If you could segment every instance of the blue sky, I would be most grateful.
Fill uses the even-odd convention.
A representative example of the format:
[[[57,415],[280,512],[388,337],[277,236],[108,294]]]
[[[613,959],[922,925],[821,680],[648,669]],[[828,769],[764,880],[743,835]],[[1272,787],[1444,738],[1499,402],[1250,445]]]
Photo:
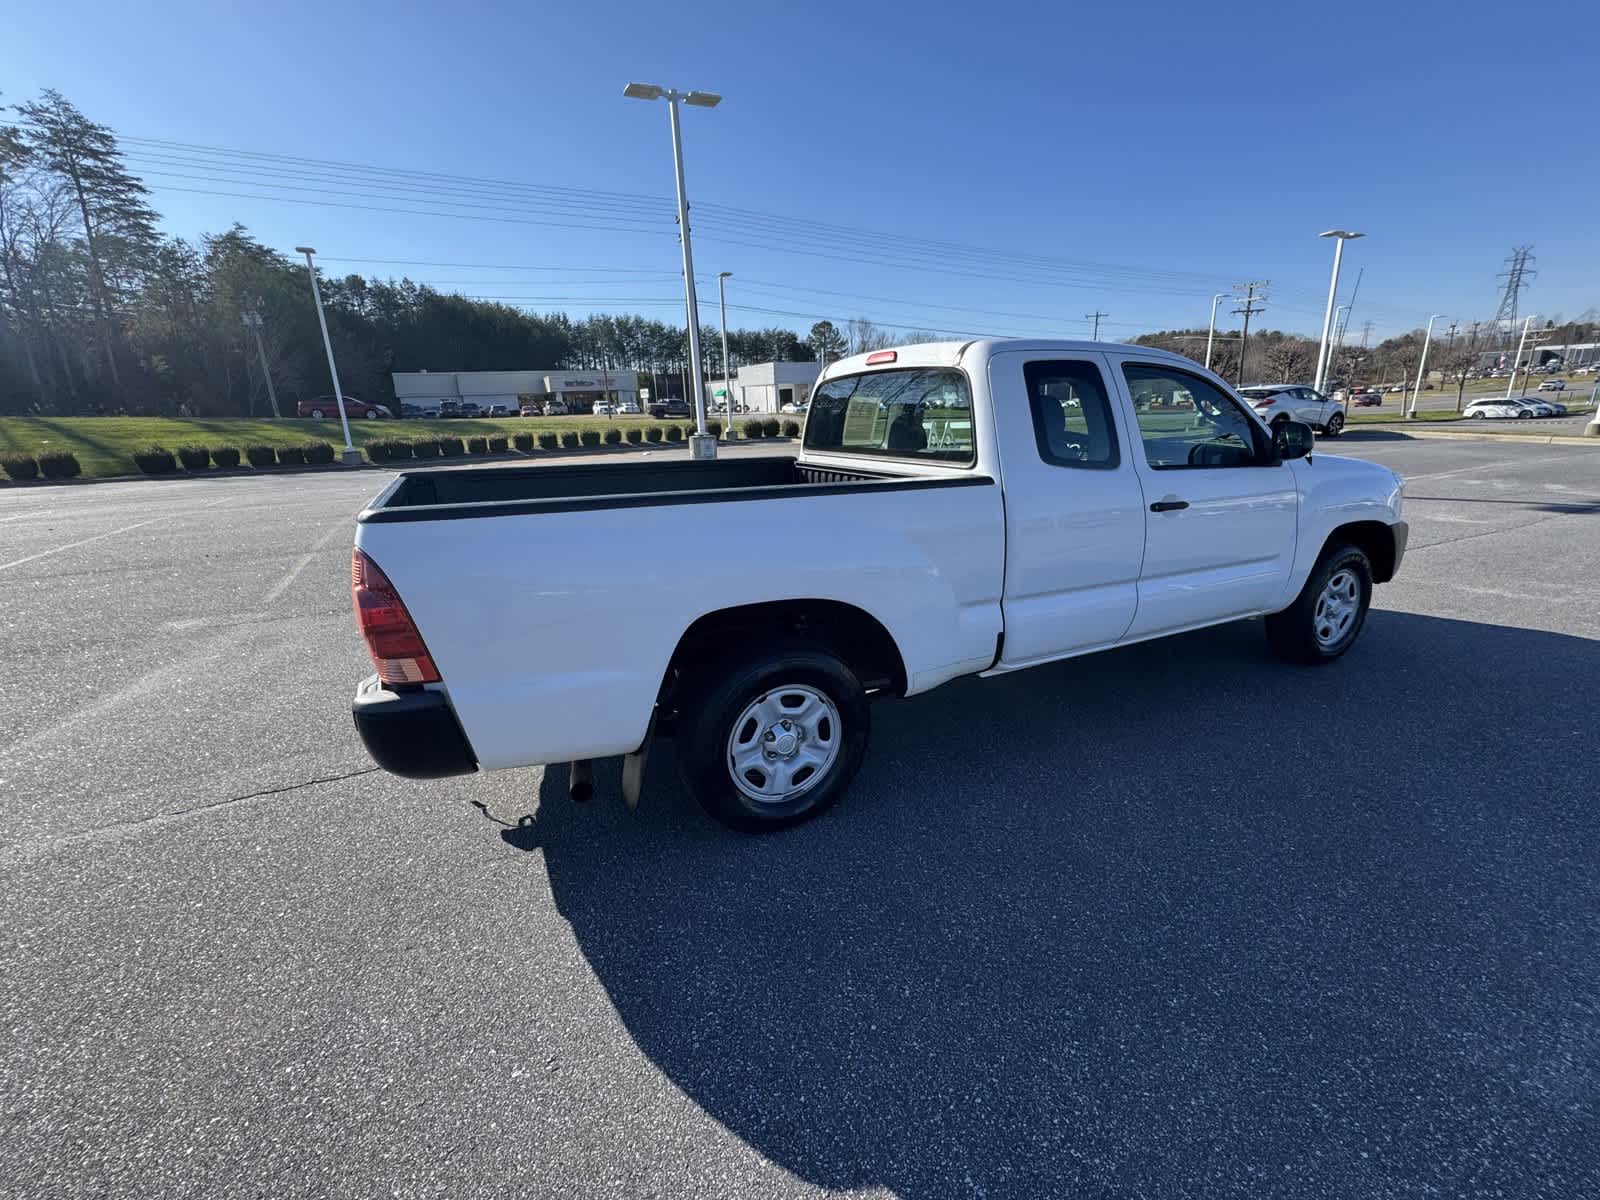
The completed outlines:
[[[1376,338],[1422,324],[1433,311],[1465,323],[1494,314],[1497,272],[1513,244],[1534,244],[1539,274],[1523,297],[1523,311],[1574,316],[1600,302],[1600,156],[1595,129],[1600,9],[1556,2],[1531,15],[1489,3],[998,5],[547,3],[430,5],[408,2],[130,5],[106,0],[13,4],[0,45],[0,91],[12,102],[53,85],[128,142],[171,232],[192,236],[240,221],[272,246],[318,245],[327,269],[428,280],[448,289],[570,311],[634,311],[681,321],[666,109],[620,95],[630,78],[724,93],[721,108],[683,114],[698,275],[730,270],[730,324],[807,326],[820,316],[961,331],[1082,336],[1098,308],[1104,337],[1206,322],[1210,293],[1251,278],[1271,280],[1265,327],[1318,332],[1332,249],[1315,234],[1334,225],[1368,232],[1346,252],[1343,295],[1365,268],[1351,336],[1372,320]],[[238,151],[387,168],[388,176],[238,156]],[[702,319],[714,320],[715,284],[701,283]],[[968,254],[924,243],[956,243],[993,253]]]

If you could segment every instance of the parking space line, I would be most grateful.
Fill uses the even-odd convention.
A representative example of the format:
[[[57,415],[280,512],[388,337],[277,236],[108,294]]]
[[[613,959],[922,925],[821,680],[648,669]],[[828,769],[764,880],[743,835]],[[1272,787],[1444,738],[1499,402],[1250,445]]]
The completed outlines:
[[[162,521],[171,519],[171,516],[160,516],[126,526],[107,532],[40,552],[0,565],[0,572],[15,567],[58,553],[86,545]]]
[[[270,605],[291,585],[298,576],[313,560],[318,552],[328,544],[335,536],[344,531],[344,526],[336,524],[314,543],[310,551],[299,558],[268,592],[264,599],[264,604]]]

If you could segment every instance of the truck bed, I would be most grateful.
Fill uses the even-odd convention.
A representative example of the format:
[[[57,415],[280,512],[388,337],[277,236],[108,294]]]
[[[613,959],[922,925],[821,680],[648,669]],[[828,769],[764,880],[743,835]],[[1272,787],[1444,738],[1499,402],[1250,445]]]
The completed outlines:
[[[975,473],[958,476],[919,477],[806,465],[789,455],[702,460],[679,460],[498,468],[434,469],[404,473],[358,517],[361,523],[390,523],[745,500],[991,484],[993,480]]]

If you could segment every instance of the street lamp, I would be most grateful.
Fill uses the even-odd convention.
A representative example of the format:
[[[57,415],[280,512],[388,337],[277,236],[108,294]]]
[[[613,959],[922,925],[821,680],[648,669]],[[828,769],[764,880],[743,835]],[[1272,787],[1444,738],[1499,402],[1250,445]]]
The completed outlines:
[[[624,96],[649,101],[665,98],[668,103],[674,159],[677,202],[687,306],[689,349],[694,364],[693,378],[697,433],[690,438],[691,457],[709,459],[716,457],[716,442],[707,432],[697,304],[692,256],[688,206],[686,197],[678,107],[679,101],[692,106],[711,108],[720,103],[721,95],[699,91],[686,92],[651,84],[631,82],[624,89]]]
[[[1429,318],[1416,379],[1413,390],[1410,407],[1406,414],[1407,419],[1414,419],[1424,373],[1425,365],[1431,338],[1431,333],[1434,323],[1442,314],[1432,314]]]
[[[1346,241],[1364,237],[1364,233],[1335,229],[1321,233],[1319,237],[1336,239],[1336,248],[1320,346],[1314,389],[1320,392],[1324,386],[1329,356],[1329,341],[1339,277],[1343,246]]]
[[[1204,365],[1206,369],[1210,369],[1211,364],[1217,306],[1221,300],[1231,297],[1232,293],[1219,293],[1214,295],[1211,306],[1210,324],[1208,330],[1207,344]]]
[[[332,347],[326,322],[313,257],[316,251],[309,246],[296,246],[295,251],[305,255],[316,309],[323,339],[345,442],[341,458],[345,465],[358,465],[361,461],[361,454],[353,446]]]
[[[719,291],[719,301],[721,324],[723,381],[726,406],[726,432],[729,439],[733,436],[734,395],[730,375],[730,364],[728,346],[724,281],[732,276],[732,272],[720,271],[717,276]]]

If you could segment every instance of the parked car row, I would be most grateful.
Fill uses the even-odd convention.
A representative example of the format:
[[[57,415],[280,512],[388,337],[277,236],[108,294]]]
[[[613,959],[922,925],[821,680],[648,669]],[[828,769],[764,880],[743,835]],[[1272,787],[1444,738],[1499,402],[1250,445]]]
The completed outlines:
[[[1506,398],[1500,397],[1476,400],[1466,406],[1463,415],[1471,419],[1525,419],[1565,416],[1569,413],[1566,405],[1527,396]]]

